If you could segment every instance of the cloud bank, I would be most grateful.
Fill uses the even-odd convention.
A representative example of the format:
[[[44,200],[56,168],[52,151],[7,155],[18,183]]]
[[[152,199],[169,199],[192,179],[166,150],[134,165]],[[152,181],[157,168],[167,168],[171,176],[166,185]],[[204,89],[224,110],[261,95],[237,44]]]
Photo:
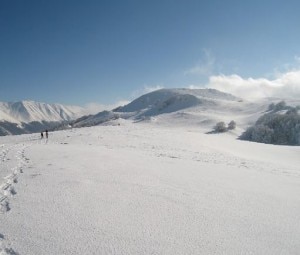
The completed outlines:
[[[273,79],[259,78],[243,78],[240,76],[235,74],[233,75],[224,75],[210,76],[209,81],[206,87],[215,89],[230,93],[237,96],[244,98],[260,98],[269,97],[292,98],[296,98],[300,99],[300,70],[295,70],[284,73],[277,74],[277,77]]]

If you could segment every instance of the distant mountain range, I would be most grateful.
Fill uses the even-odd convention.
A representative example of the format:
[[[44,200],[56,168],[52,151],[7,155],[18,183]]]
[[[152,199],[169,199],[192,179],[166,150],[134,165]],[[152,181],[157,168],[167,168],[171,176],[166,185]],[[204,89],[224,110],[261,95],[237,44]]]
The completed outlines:
[[[58,125],[62,122],[73,120],[83,115],[84,113],[84,109],[80,107],[74,106],[66,106],[59,104],[49,104],[31,101],[23,101],[19,102],[0,102],[0,135],[21,134],[26,133],[39,132],[46,128],[50,128]]]
[[[74,106],[66,106],[58,104],[48,104],[29,101],[25,101],[13,103],[0,103],[0,135],[18,134],[38,132],[47,129],[57,130],[61,129],[85,127],[99,125],[104,123],[113,125],[122,123],[122,119],[129,119],[135,122],[140,122],[145,121],[165,125],[174,125],[193,126],[210,130],[217,122],[221,121],[227,123],[233,120],[237,123],[237,132],[241,132],[251,125],[255,123],[257,119],[265,113],[271,103],[278,102],[283,99],[269,98],[254,102],[250,102],[226,93],[213,89],[161,89],[141,96],[124,106],[121,106],[111,111],[103,111],[93,115],[83,115],[87,112],[83,108]],[[286,102],[292,105],[300,105],[300,100]]]

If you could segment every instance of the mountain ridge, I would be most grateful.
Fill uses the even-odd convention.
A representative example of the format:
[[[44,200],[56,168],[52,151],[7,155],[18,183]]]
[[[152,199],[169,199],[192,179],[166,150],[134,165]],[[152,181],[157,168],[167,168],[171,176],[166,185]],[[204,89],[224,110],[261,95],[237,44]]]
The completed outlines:
[[[49,104],[40,102],[36,102],[31,100],[23,100],[25,101],[9,102],[0,102],[0,135],[12,135],[28,133],[39,132],[43,130],[53,128],[59,125],[63,122],[67,122],[76,119],[81,116],[85,113],[84,109],[78,106],[68,106],[60,104]]]
[[[39,102],[28,100],[12,102],[0,102],[0,121],[5,121],[19,124],[22,123],[29,123],[35,121],[67,121],[78,118],[84,112],[83,108],[76,106],[68,106],[60,104],[51,104]]]

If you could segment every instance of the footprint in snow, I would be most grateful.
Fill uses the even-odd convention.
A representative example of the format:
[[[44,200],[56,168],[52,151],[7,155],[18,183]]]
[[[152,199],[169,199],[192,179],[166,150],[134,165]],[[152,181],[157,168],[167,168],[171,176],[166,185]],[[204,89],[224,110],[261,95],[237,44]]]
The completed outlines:
[[[0,213],[4,213],[10,211],[11,208],[10,207],[8,201],[6,201],[6,197],[4,197],[5,200],[1,202],[0,207]],[[0,199],[1,201],[1,197]]]
[[[1,251],[1,254],[8,255],[18,255],[20,254],[16,252],[11,248],[5,248],[5,249]],[[5,253],[2,253],[3,251]]]
[[[12,195],[16,195],[17,193],[14,187],[12,185],[10,188],[10,194]]]

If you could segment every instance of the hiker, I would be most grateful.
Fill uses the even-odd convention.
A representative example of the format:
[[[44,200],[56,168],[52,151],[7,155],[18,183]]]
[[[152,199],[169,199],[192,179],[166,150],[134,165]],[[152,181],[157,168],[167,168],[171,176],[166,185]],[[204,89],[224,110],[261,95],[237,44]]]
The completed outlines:
[[[48,130],[45,131],[46,135],[46,139],[48,139]]]
[[[41,132],[41,139],[43,139],[43,132]]]

